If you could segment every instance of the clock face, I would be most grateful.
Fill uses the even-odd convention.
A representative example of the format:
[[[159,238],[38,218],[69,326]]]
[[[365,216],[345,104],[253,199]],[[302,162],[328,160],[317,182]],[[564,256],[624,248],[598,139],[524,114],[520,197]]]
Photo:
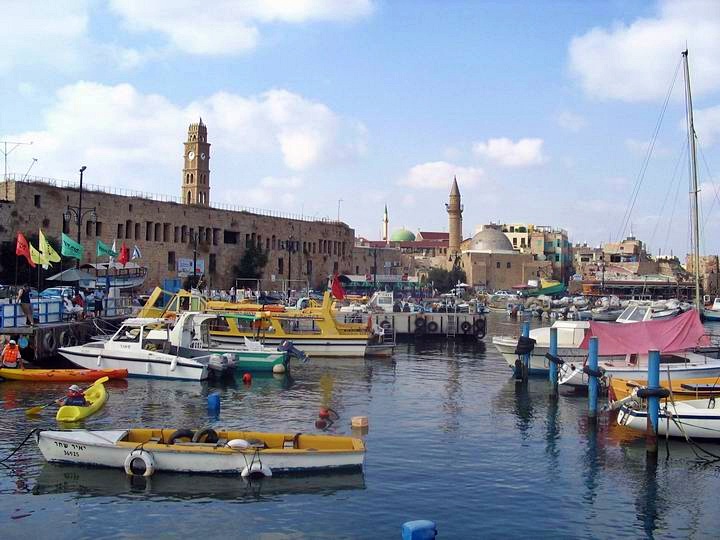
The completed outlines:
[[[200,156],[201,160],[205,160],[206,159],[206,155],[205,153],[201,153]]]
[[[195,156],[195,153],[192,151],[190,151],[187,156],[188,160],[190,161],[194,160]]]

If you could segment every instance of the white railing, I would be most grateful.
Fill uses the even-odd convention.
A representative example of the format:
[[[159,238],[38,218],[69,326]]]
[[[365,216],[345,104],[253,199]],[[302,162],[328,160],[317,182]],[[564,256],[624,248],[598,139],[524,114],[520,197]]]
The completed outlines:
[[[302,214],[235,205],[224,203],[210,203],[210,207],[215,209],[238,212],[243,212],[263,216],[311,222],[320,222],[330,224],[342,224],[343,222],[326,217],[307,216]],[[126,197],[131,197],[179,204],[183,204],[181,198],[176,196],[134,190],[123,188],[87,183],[83,183],[83,191],[111,194]],[[78,190],[80,184],[73,181],[37,176],[31,176],[15,173],[8,173],[6,180],[27,183],[41,183],[61,188]]]
[[[65,309],[62,300],[48,300],[32,299],[31,304],[34,318],[40,324],[59,322],[67,319],[69,315]],[[26,326],[26,319],[19,303],[8,303],[0,305],[0,328],[13,328]],[[104,301],[103,315],[107,317],[124,316],[129,316],[131,312],[130,298],[124,297],[118,298],[109,298]],[[86,306],[85,313],[91,313],[94,306]]]

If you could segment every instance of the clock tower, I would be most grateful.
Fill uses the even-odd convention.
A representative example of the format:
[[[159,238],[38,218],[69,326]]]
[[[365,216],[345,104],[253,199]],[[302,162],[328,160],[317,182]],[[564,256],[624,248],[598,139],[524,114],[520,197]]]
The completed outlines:
[[[209,206],[209,156],[210,145],[207,141],[207,128],[200,119],[199,123],[194,123],[189,125],[187,140],[184,144],[184,163],[182,185],[182,200],[184,204],[191,204],[205,206]]]

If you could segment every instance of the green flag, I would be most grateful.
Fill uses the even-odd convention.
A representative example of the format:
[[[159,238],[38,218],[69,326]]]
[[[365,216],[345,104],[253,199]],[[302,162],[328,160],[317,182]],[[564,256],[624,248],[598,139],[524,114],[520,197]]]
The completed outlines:
[[[103,256],[113,257],[117,257],[118,253],[114,251],[107,245],[99,239],[96,242],[96,253],[98,257]]]
[[[78,259],[78,260],[82,259],[84,251],[84,247],[80,244],[75,241],[64,233],[62,233],[61,248],[61,254],[64,256]]]

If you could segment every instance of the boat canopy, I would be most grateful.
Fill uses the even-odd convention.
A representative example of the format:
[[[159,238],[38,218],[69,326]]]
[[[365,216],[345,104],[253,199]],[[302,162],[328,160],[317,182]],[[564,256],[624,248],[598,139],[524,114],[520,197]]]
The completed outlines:
[[[582,349],[587,349],[590,337],[595,336],[599,338],[599,356],[635,354],[646,354],[651,350],[658,350],[662,353],[686,351],[698,347],[709,346],[710,342],[696,310],[690,310],[682,314],[668,319],[660,319],[623,325],[621,324],[592,321],[581,345]]]
[[[169,324],[169,321],[167,319],[159,318],[145,318],[140,317],[136,318],[131,318],[125,319],[122,323],[123,325],[128,326],[138,327],[143,326],[156,325]]]

